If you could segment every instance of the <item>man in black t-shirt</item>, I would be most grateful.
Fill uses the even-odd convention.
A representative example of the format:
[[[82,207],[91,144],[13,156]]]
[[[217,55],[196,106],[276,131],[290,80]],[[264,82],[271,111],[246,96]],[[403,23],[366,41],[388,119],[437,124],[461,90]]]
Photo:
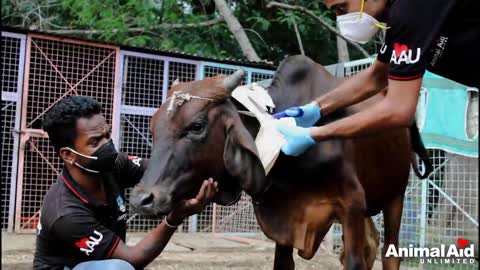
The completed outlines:
[[[347,79],[336,88],[306,105],[288,109],[275,115],[277,118],[286,117],[295,117],[298,127],[289,127],[280,124],[277,128],[285,137],[287,142],[282,149],[285,154],[297,156],[301,154],[318,141],[337,138],[350,138],[369,134],[387,129],[410,126],[413,121],[423,76],[426,70],[470,87],[480,87],[480,7],[480,0],[324,0],[325,5],[337,14],[337,24],[341,33],[347,38],[355,42],[364,43],[371,39],[380,28],[386,29],[386,42],[379,50],[377,59],[370,67]],[[366,110],[323,126],[311,128],[320,118],[337,110],[360,102],[384,90],[388,85],[388,90],[384,99]]]
[[[127,216],[124,189],[135,185],[141,178],[145,169],[146,161],[138,157],[117,152],[110,137],[110,128],[101,112],[100,106],[93,98],[78,96],[70,96],[57,103],[47,114],[44,119],[44,130],[48,133],[51,144],[64,162],[64,167],[58,178],[57,182],[52,185],[44,198],[37,235],[36,248],[33,265],[33,269],[84,270],[89,269],[110,270],[123,270],[140,269],[144,267],[159,255],[168,242],[178,225],[188,216],[200,212],[213,197],[217,189],[217,183],[210,179],[204,182],[196,198],[180,202],[176,208],[151,232],[135,246],[129,246],[125,244]]]

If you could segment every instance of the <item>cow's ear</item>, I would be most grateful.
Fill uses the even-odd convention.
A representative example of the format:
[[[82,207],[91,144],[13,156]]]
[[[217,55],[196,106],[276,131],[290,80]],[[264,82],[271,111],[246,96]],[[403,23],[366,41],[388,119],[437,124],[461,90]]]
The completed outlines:
[[[225,171],[221,178],[219,182],[219,190],[216,194],[213,200],[216,203],[224,206],[228,206],[236,203],[241,198],[242,192],[242,188],[239,183],[234,180],[229,174],[229,173]]]
[[[240,185],[245,192],[254,198],[263,193],[269,185],[263,166],[258,155],[254,140],[241,121],[238,115],[236,115],[230,118],[229,124],[226,124],[226,140],[223,157],[226,170],[229,175],[234,181]]]

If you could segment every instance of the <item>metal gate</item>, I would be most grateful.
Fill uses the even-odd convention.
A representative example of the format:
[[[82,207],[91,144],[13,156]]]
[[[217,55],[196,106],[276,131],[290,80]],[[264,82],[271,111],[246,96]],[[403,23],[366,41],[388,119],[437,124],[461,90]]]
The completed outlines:
[[[2,80],[2,116],[5,123],[2,127],[2,166],[7,169],[2,171],[2,230],[21,232],[33,232],[38,224],[40,211],[43,198],[49,188],[56,180],[62,165],[42,128],[42,119],[46,112],[61,99],[69,95],[81,95],[92,96],[102,104],[104,116],[113,124],[112,137],[118,147],[124,152],[147,158],[150,154],[151,140],[149,124],[152,115],[165,99],[167,91],[175,79],[185,82],[201,79],[222,73],[229,74],[237,70],[240,66],[170,57],[126,51],[122,51],[115,46],[36,34],[21,35],[2,32],[2,54],[4,58]],[[180,230],[185,232],[212,231],[215,223],[211,218],[233,219],[238,211],[234,208],[224,210],[210,205],[204,213],[190,218]],[[158,220],[150,220],[131,215],[129,222],[129,231],[147,231],[158,223]],[[247,73],[243,84],[270,78],[274,71],[243,67]],[[253,215],[253,211],[247,203],[243,207]],[[244,196],[241,202],[248,202],[248,197]]]
[[[18,130],[20,126],[20,122],[21,104],[23,81],[25,54],[25,49],[26,35],[3,32],[1,33],[2,45],[2,89],[1,110],[2,118],[1,165],[2,169],[1,178],[2,187],[1,198],[2,224],[2,230],[13,231],[14,221],[14,214],[17,174],[19,135]]]
[[[42,120],[45,113],[55,104],[63,98],[69,95],[84,95],[93,97],[102,104],[102,111],[108,121],[114,118],[116,107],[112,105],[115,99],[116,71],[119,47],[33,34],[27,36],[26,48],[25,79],[21,120],[19,160],[15,221],[15,232],[30,232],[34,231],[38,223],[41,204],[44,196],[51,185],[57,178],[62,165],[53,148],[49,143],[48,137],[42,130]]]

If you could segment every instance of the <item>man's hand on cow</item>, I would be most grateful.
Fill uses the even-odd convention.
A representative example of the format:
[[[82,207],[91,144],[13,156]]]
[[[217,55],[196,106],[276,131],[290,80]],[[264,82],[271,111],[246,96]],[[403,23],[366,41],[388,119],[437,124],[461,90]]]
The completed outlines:
[[[208,203],[210,203],[214,196],[218,190],[218,182],[216,182],[211,178],[207,179],[209,180],[204,180],[200,189],[198,193],[195,198],[184,200],[178,203],[174,209],[167,217],[169,224],[174,224],[175,226],[181,224],[184,219],[194,214],[197,214],[204,210]]]
[[[307,149],[316,143],[314,139],[312,138],[311,133],[311,128],[306,128],[288,125],[288,124],[284,122],[279,121],[275,128],[285,137],[286,143],[282,146],[281,150],[284,154],[292,156],[298,156],[305,152]]]
[[[284,111],[277,113],[273,115],[276,119],[287,117],[294,117],[296,122],[297,126],[306,127],[311,127],[320,119],[321,115],[320,108],[316,102],[312,102],[303,106],[297,107],[292,107]]]

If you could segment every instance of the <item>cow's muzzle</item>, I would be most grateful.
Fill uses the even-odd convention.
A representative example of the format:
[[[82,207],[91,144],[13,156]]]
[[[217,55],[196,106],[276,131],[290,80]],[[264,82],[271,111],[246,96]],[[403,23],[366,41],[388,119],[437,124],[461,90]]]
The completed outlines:
[[[156,186],[147,188],[136,186],[132,191],[130,198],[130,204],[134,211],[135,212],[141,215],[150,216],[162,215],[167,214],[171,211],[172,207],[172,197],[162,192],[160,188]]]

